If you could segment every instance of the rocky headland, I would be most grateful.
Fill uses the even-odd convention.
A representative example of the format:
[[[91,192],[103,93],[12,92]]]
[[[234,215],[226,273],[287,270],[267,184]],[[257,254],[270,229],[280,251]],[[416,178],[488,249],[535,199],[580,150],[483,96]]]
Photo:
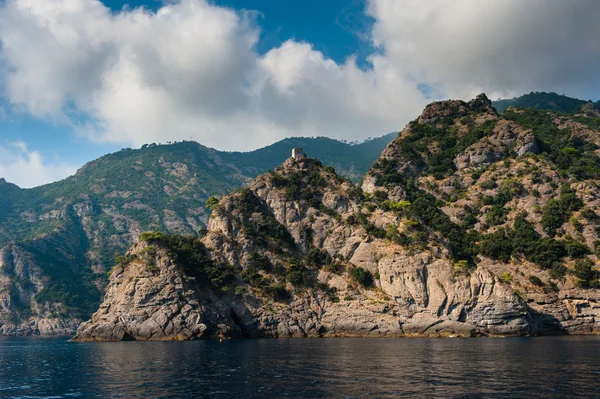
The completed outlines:
[[[433,103],[386,148],[358,187],[315,159],[303,157],[290,158],[274,170],[255,179],[250,185],[210,203],[212,214],[200,237],[144,233],[112,269],[103,303],[89,321],[80,324],[75,341],[168,340],[251,337],[442,336],[593,334],[600,332],[599,274],[596,268],[600,233],[598,208],[600,204],[598,132],[590,108],[577,117],[511,109],[499,116],[484,94],[469,102],[449,101]]]

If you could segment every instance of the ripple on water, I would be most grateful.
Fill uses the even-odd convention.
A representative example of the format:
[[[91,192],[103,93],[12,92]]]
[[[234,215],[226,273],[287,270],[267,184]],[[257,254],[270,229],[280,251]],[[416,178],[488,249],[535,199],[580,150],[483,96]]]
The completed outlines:
[[[579,398],[600,397],[599,379],[600,375],[600,337],[550,337],[546,338],[468,339],[303,339],[215,341],[175,342],[138,342],[87,344],[68,343],[65,339],[0,338],[0,397],[29,398],[105,397],[116,398],[152,397],[157,398],[350,398],[446,397],[459,398],[487,397],[492,398],[535,398],[562,397]]]

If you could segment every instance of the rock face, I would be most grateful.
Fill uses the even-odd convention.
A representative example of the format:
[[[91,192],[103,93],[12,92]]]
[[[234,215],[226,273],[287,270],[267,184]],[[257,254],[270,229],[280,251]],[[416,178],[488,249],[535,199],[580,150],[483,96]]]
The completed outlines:
[[[33,299],[38,292],[43,291],[47,284],[47,280],[39,266],[30,257],[27,251],[14,243],[11,243],[0,250],[0,335],[15,335],[19,336],[34,335],[70,335],[74,333],[80,322],[77,318],[69,317],[64,314],[64,308],[61,304],[51,305],[39,305]],[[25,310],[36,312],[36,317],[20,318],[16,315],[23,314]],[[35,307],[28,310],[30,302],[35,302]]]
[[[580,110],[581,111],[579,112],[585,116],[595,118],[600,117],[600,109],[597,105],[592,103],[588,103],[588,104],[583,105]]]
[[[386,336],[419,336],[505,334],[517,335],[533,333],[531,316],[524,301],[492,273],[483,269],[473,273],[455,274],[451,263],[442,257],[423,252],[412,255],[401,247],[369,236],[362,225],[347,222],[362,208],[355,188],[309,159],[297,160],[290,159],[272,175],[261,176],[247,191],[223,198],[214,212],[202,242],[211,260],[232,269],[234,274],[231,287],[218,287],[199,276],[190,278],[162,238],[136,244],[127,254],[136,259],[113,270],[103,303],[89,322],[82,323],[74,340],[172,340],[222,337]],[[276,187],[279,178],[292,179],[297,175],[301,186],[306,188],[321,178],[339,183],[322,188],[319,207],[312,206],[304,199],[287,199],[282,189]],[[292,274],[291,259],[306,259],[310,250],[337,260],[323,267],[303,260],[301,283]],[[377,286],[361,287],[347,273],[357,266],[378,275]],[[273,229],[258,236],[252,224]],[[282,291],[280,298],[269,296],[273,286]],[[256,268],[257,259],[269,265]],[[143,255],[149,252],[153,254],[150,260]]]
[[[529,126],[530,115],[514,109],[499,116],[483,94],[470,102],[454,101],[433,103],[418,120],[409,124],[385,150],[364,179],[361,190],[313,158],[290,158],[272,172],[258,177],[247,187],[220,198],[200,239],[146,232],[113,269],[103,303],[89,321],[82,324],[74,339],[78,341],[128,340],[167,340],[244,337],[425,336],[449,336],[569,334],[594,334],[600,332],[599,273],[596,269],[599,227],[600,191],[596,175],[576,166],[577,158],[552,159],[536,155],[550,145],[537,137]],[[577,136],[578,149],[552,150],[571,157],[578,151],[595,160],[585,140],[592,136],[591,129],[567,129],[563,120],[536,114],[533,118],[545,118],[544,132]]]
[[[107,281],[106,273],[114,263],[114,258],[132,245],[143,231],[159,230],[173,234],[195,234],[207,224],[209,213],[204,203],[212,195],[221,195],[248,184],[256,177],[281,163],[292,146],[304,147],[311,155],[320,154],[324,162],[334,166],[342,173],[358,181],[393,137],[389,135],[360,144],[352,145],[325,138],[301,138],[287,139],[271,146],[248,153],[221,152],[193,142],[184,142],[165,145],[148,144],[137,150],[127,149],[100,158],[85,165],[74,175],[62,181],[25,190],[0,178],[0,253],[10,254],[17,247],[23,272],[13,273],[12,260],[6,258],[5,267],[0,267],[0,296],[5,305],[0,305],[0,335],[73,333],[80,320],[87,319],[98,306]]]
[[[202,315],[207,313],[206,308],[200,305],[200,295],[196,293],[167,254],[165,249],[161,248],[154,255],[154,263],[160,272],[156,273],[155,269],[149,269],[145,261],[139,260],[129,263],[126,267],[117,266],[113,269],[110,282],[106,289],[105,300],[90,322],[84,323],[79,327],[78,336],[89,337],[95,340],[119,340],[140,339],[153,340],[168,339],[181,340],[201,337],[206,330],[206,325],[200,321]],[[149,247],[144,243],[140,243],[129,251],[128,255],[141,253]]]

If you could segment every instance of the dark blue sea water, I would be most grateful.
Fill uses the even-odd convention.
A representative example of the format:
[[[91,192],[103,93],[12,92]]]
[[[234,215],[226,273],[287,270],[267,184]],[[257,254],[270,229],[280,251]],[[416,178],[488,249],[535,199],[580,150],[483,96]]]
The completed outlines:
[[[388,398],[411,397],[463,398],[600,398],[600,337],[546,337],[542,338],[404,339],[300,339],[173,342],[71,343],[62,338],[0,338],[0,398],[82,398],[92,397],[123,398],[143,397],[160,398]]]

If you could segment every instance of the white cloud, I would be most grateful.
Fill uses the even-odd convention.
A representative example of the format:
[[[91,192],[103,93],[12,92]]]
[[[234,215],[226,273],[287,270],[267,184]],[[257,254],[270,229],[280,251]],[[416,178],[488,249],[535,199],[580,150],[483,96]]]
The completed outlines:
[[[503,95],[518,95],[531,91],[555,91],[582,98],[598,97],[600,90],[600,75],[597,70],[600,63],[600,2],[593,0],[564,1],[560,0],[461,0],[457,1],[441,0],[371,0],[368,12],[376,21],[372,35],[374,42],[384,49],[386,58],[394,65],[421,82],[439,85],[449,96],[466,98],[485,90],[493,97]]]
[[[94,140],[138,145],[149,142],[195,138],[204,144],[224,149],[247,149],[261,146],[290,135],[325,135],[353,140],[398,129],[418,112],[425,102],[413,83],[400,76],[386,60],[373,57],[375,69],[367,71],[360,70],[353,59],[338,65],[307,44],[290,41],[260,57],[254,50],[259,33],[250,14],[243,14],[199,0],[183,0],[165,5],[156,14],[138,8],[113,14],[97,0],[68,0],[57,2],[42,0],[8,0],[0,12],[0,38],[3,44],[2,55],[4,61],[6,94],[12,103],[25,107],[36,117],[68,120],[70,111],[85,115],[91,122],[77,125],[78,131]]]
[[[567,2],[560,0],[486,0],[428,1],[370,0],[368,12],[376,20],[371,37],[380,50],[368,58],[374,67],[363,71],[352,58],[337,64],[308,44],[290,40],[260,56],[253,50],[260,34],[252,15],[220,7],[203,0],[168,1],[157,13],[135,8],[113,13],[97,0],[7,0],[0,8],[0,76],[4,76],[5,97],[15,105],[40,118],[71,121],[79,132],[97,141],[139,145],[143,143],[194,138],[204,144],[223,149],[251,149],[291,135],[324,135],[352,140],[396,130],[418,115],[427,101],[417,88],[419,84],[431,85],[439,95],[466,99],[484,90],[494,97],[539,90],[553,90],[581,97],[596,95],[600,90],[599,75],[595,69],[599,63],[600,3],[594,0]]]
[[[22,142],[13,142],[5,146],[0,146],[0,176],[11,182],[15,182],[20,186],[24,188],[34,187],[62,179],[75,173],[77,169],[62,162],[50,163],[46,162],[38,151],[29,151],[26,144]]]

